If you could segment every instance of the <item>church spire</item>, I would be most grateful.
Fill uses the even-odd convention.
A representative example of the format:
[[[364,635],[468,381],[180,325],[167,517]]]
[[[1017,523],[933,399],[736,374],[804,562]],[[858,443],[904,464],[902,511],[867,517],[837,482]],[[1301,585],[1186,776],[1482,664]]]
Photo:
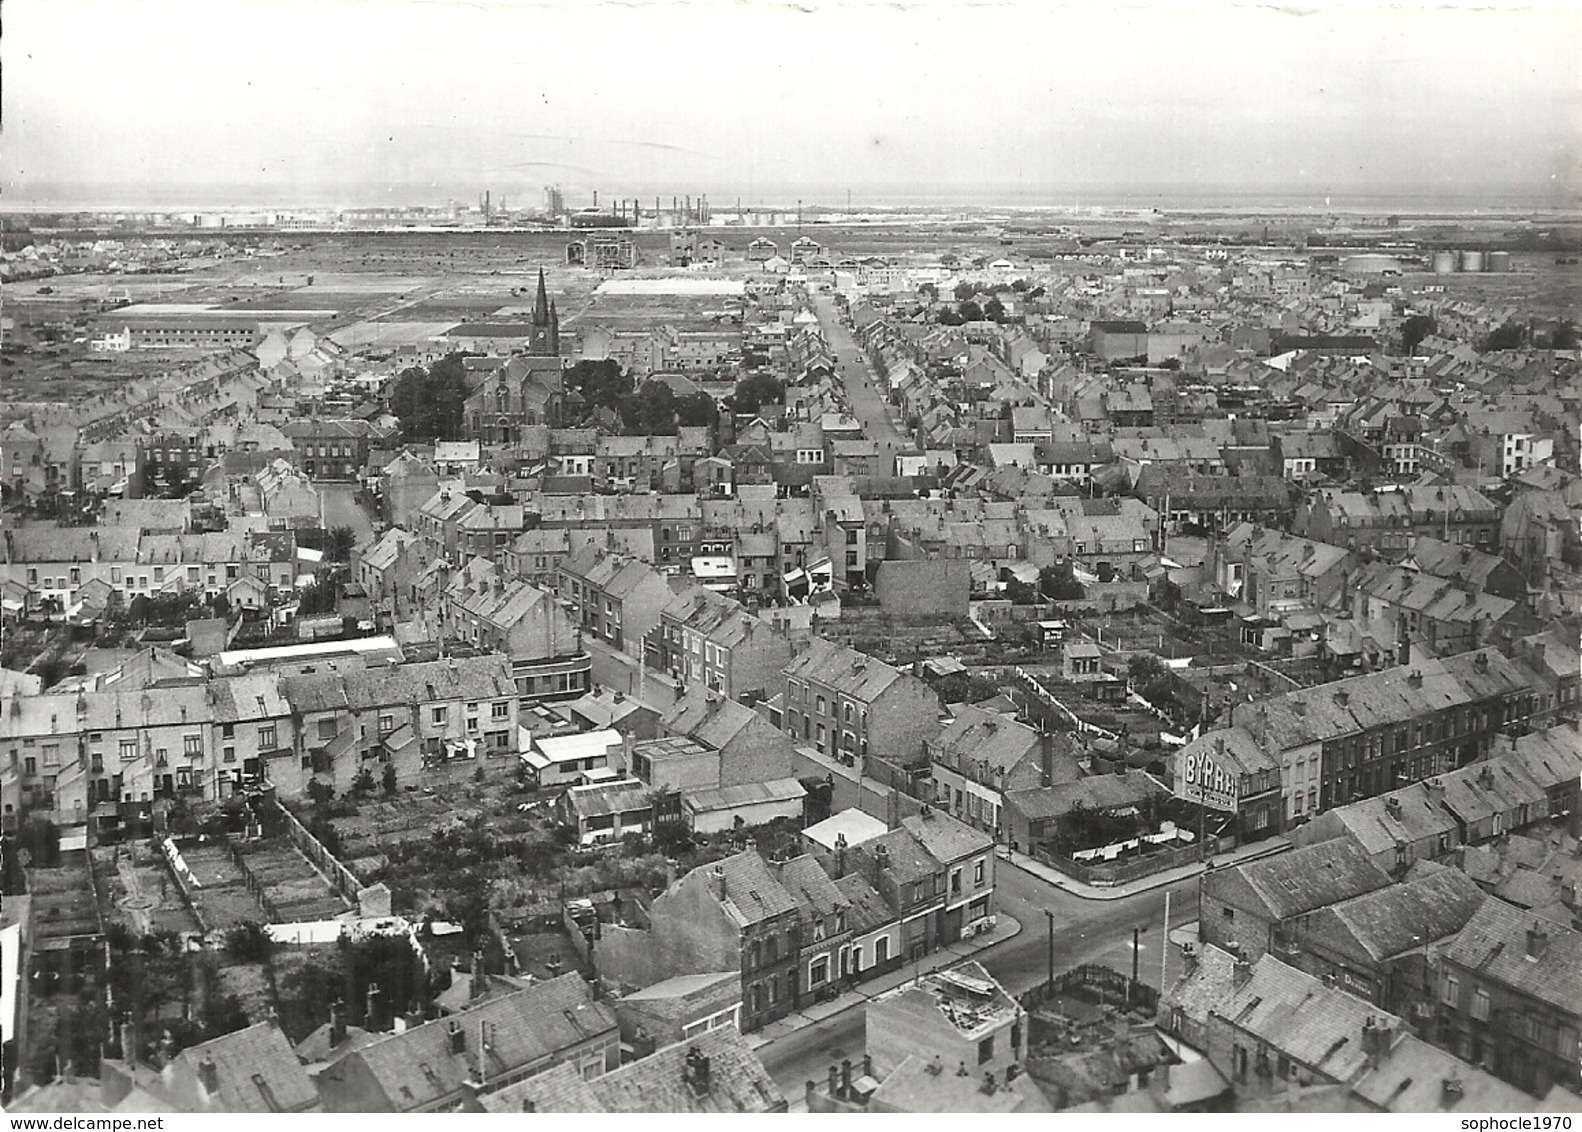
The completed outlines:
[[[538,278],[537,293],[532,321],[535,327],[544,327],[549,325],[550,321],[549,301],[547,295],[545,275],[544,270],[540,268]]]

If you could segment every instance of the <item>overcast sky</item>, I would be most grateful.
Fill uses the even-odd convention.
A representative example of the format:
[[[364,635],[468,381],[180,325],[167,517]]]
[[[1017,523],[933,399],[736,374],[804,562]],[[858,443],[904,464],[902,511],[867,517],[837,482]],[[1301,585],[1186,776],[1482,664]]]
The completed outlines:
[[[710,192],[715,202],[806,186],[910,187],[991,184],[1035,188],[1094,184],[1310,186],[1323,191],[1395,184],[1450,191],[1503,185],[1575,196],[1582,183],[1582,16],[1573,5],[1491,10],[1315,4],[1308,10],[1218,5],[1057,8],[1030,0],[977,4],[629,2],[539,5],[498,0],[197,0],[6,0],[1,168],[10,203],[35,203],[47,183],[216,184],[371,188],[428,184],[521,193],[555,181],[577,191]]]

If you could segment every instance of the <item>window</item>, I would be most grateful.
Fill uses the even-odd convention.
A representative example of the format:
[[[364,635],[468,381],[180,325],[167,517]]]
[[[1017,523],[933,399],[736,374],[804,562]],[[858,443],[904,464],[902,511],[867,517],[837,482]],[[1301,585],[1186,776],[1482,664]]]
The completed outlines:
[[[1455,976],[1449,973],[1444,973],[1441,979],[1440,1000],[1443,1004],[1459,1009],[1459,981]]]
[[[980,1041],[978,1047],[978,1063],[982,1065],[992,1060],[994,1056],[994,1037],[990,1036]]]
[[[974,870],[974,881],[975,885],[982,885],[985,880],[985,869],[986,863],[984,859],[980,859],[975,863]]]
[[[335,720],[331,718],[329,719],[320,719],[317,724],[317,730],[318,738],[322,740],[333,739],[337,732],[337,724]]]
[[[184,737],[184,752],[189,757],[198,757],[202,755],[202,742],[201,735],[188,735]]]
[[[135,760],[138,756],[137,741],[135,738],[131,739],[124,738],[119,741],[119,748],[120,758],[124,761],[130,761]]]
[[[393,731],[395,726],[393,715],[387,714],[379,714],[377,721],[377,731],[380,736],[386,735]]]
[[[277,736],[274,724],[258,728],[258,744],[261,751],[275,750]]]
[[[925,897],[925,886],[923,882],[916,882],[913,886],[912,902],[917,903],[922,902]]]
[[[1482,1021],[1488,1020],[1490,1011],[1490,996],[1486,988],[1480,987],[1475,988],[1471,1009],[1472,1018]]]
[[[509,701],[500,701],[491,704],[491,717],[496,720],[500,720],[507,719],[509,715]]]
[[[887,961],[889,957],[889,936],[881,936],[875,942],[875,964],[881,964]]]
[[[1234,920],[1234,909],[1228,906],[1222,909],[1224,919],[1229,920]]]
[[[431,712],[431,721],[436,726],[443,726],[447,722],[448,710],[447,706],[434,706]]]
[[[828,981],[828,956],[823,956],[813,961],[809,968],[809,987],[817,987]]]
[[[819,714],[826,714],[826,700],[824,696],[821,695],[816,697],[816,709]]]

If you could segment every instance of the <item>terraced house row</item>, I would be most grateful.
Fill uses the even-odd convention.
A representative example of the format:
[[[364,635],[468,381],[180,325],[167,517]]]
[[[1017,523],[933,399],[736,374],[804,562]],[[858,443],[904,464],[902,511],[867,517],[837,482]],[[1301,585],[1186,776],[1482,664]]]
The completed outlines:
[[[272,784],[282,795],[301,795],[315,778],[344,793],[365,769],[377,782],[393,771],[397,785],[413,785],[428,768],[450,759],[515,752],[519,698],[508,658],[499,655],[286,675],[274,672],[204,677],[171,653],[161,663],[136,665],[44,695],[12,695],[0,709],[0,799],[7,827],[32,813],[105,842],[146,827],[156,808],[178,799],[217,800],[248,787]]]

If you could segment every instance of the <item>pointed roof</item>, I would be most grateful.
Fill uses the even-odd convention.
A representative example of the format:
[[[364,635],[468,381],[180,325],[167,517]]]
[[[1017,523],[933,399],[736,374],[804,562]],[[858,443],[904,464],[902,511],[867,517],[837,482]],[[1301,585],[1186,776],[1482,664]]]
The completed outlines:
[[[535,326],[547,326],[550,321],[549,302],[547,296],[546,282],[544,270],[540,267],[538,275],[537,290],[532,321]]]

